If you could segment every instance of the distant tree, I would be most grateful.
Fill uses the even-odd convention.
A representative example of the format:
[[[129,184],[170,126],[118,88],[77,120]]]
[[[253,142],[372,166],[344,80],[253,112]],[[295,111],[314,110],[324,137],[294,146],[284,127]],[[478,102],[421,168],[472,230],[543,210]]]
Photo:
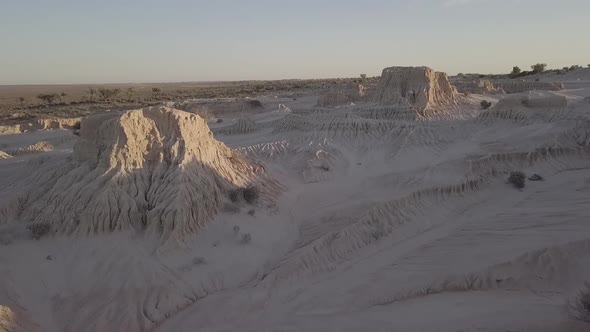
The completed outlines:
[[[87,93],[89,97],[89,101],[92,102],[94,98],[94,97],[97,93],[97,90],[94,88],[88,88],[87,91]]]
[[[128,102],[131,102],[134,94],[135,94],[135,89],[132,87],[130,87],[126,89],[126,93]]]
[[[37,95],[37,98],[42,100],[46,105],[52,105],[54,102],[59,96],[58,94],[54,93],[50,94],[41,94]]]
[[[590,64],[586,65],[589,67],[587,68],[590,68]]]
[[[116,88],[116,89],[103,88],[99,88],[98,91],[99,97],[100,95],[101,100],[105,101],[109,101],[113,98],[120,93],[120,89]]]
[[[514,66],[511,73],[513,75],[517,75],[521,73],[522,71],[518,66]]]
[[[61,92],[58,97],[60,101],[60,103],[63,103],[63,98],[67,96],[68,95],[64,92]]]
[[[458,73],[457,76],[461,78],[465,78],[465,74],[461,73]]]
[[[153,88],[152,89],[152,94],[154,98],[158,99],[160,97],[161,93],[161,89],[156,87],[155,87]]]
[[[365,81],[367,77],[367,75],[365,74],[360,74],[360,76],[363,82],[364,81]]]
[[[25,107],[24,106],[25,98],[23,97],[18,97],[18,100],[21,108]]]
[[[543,73],[545,70],[547,66],[547,64],[543,63],[538,63],[534,65],[531,65],[531,68],[534,74],[536,74]]]
[[[573,65],[569,67],[568,71],[573,71],[575,70],[583,68],[579,65]]]

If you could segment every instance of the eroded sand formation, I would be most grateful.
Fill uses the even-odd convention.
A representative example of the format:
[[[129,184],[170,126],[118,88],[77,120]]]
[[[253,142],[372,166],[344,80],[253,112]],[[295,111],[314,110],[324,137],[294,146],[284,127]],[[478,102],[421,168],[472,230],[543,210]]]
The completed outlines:
[[[345,105],[353,103],[357,103],[366,100],[368,96],[364,86],[361,84],[356,83],[352,83],[347,86],[341,89],[337,89],[326,92],[320,95],[317,106],[322,107],[329,107]]]
[[[564,89],[564,85],[561,83],[555,83],[551,82],[515,80],[504,82],[499,82],[495,83],[499,88],[507,93],[519,93],[536,90],[551,91],[559,91]]]
[[[37,119],[33,121],[14,124],[4,125],[0,125],[0,135],[5,134],[17,134],[29,131],[36,130],[61,129],[71,129],[76,127],[80,124],[81,118],[49,118],[45,119]]]
[[[476,80],[467,81],[463,80],[458,80],[452,83],[457,89],[459,93],[489,94],[493,95],[498,94],[506,93],[502,89],[495,85],[492,81],[485,79],[480,79]]]
[[[485,96],[495,104],[484,112],[479,106],[482,96],[457,96],[444,75],[424,68],[388,68],[379,90],[383,105],[363,101],[352,107],[314,108],[318,96],[276,99],[267,111],[225,127],[226,123],[212,124],[220,144],[198,116],[166,108],[152,108],[85,119],[74,152],[56,151],[0,160],[0,175],[11,174],[0,181],[1,226],[47,223],[62,236],[49,236],[33,242],[21,228],[0,229],[0,316],[11,326],[60,331],[191,331],[195,329],[218,331],[326,331],[333,330],[468,331],[479,328],[494,331],[576,331],[564,312],[566,302],[590,279],[590,211],[590,119],[584,91],[535,91],[521,94]],[[247,186],[254,181],[268,198],[255,206],[227,201],[226,190]],[[505,181],[514,170],[526,173],[526,186],[518,190]],[[179,250],[159,251],[161,243],[190,244]],[[60,146],[43,133],[23,134]],[[156,239],[118,230],[136,230],[155,235]],[[268,173],[279,179],[286,189],[280,192]],[[543,181],[528,178],[536,173],[542,175]]]
[[[134,229],[156,234],[164,241],[182,242],[189,235],[198,233],[216,214],[227,190],[248,185],[264,175],[263,169],[213,138],[204,120],[196,115],[172,109],[155,107],[146,109],[129,111],[119,115],[111,114],[94,116],[83,120],[79,141],[74,148],[73,159],[57,169],[43,169],[34,174],[34,184],[27,178],[13,185],[10,193],[4,192],[1,209],[3,218],[25,220],[39,224],[49,224],[55,232],[70,234],[93,234]]]
[[[547,120],[556,117],[563,117],[568,105],[567,100],[564,96],[545,93],[540,94],[532,92],[525,94],[519,94],[507,97],[501,100],[490,109],[485,111],[480,114],[479,118],[484,119],[493,118],[502,119],[523,120],[531,118],[548,118]]]
[[[455,87],[451,85],[446,74],[441,72],[437,72],[427,67],[390,67],[383,70],[380,82],[374,97],[376,102],[383,105],[392,105],[404,107],[411,107],[423,114],[434,112],[441,109],[442,107],[449,106],[457,102],[457,91]]]
[[[247,117],[241,117],[233,124],[229,127],[222,130],[221,129],[221,133],[229,135],[244,134],[255,132],[257,130],[257,126],[255,122],[251,118]]]
[[[10,153],[13,156],[19,156],[23,155],[36,153],[41,152],[47,152],[52,151],[54,150],[54,146],[50,143],[48,142],[42,141],[27,146],[22,148],[14,149],[16,150],[11,150]]]

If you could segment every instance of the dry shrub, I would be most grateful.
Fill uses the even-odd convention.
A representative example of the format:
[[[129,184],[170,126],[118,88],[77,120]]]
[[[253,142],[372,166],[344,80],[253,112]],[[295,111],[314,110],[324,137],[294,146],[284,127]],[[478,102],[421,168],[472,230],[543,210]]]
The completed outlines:
[[[480,104],[481,108],[485,110],[489,109],[492,105],[492,103],[486,100],[482,100]]]
[[[589,284],[586,284],[586,287],[577,294],[575,298],[568,303],[568,312],[571,318],[585,323],[590,324],[590,288]]]
[[[242,244],[246,244],[250,243],[252,238],[251,237],[250,233],[246,233],[242,235],[240,243]]]
[[[31,233],[32,238],[38,240],[45,235],[50,231],[50,225],[45,223],[40,223],[38,224],[32,224],[27,226],[27,228]]]
[[[240,195],[241,193],[241,189],[234,189],[229,192],[229,199],[233,202],[235,203],[239,201]]]
[[[254,186],[250,186],[245,188],[240,188],[229,191],[229,198],[231,202],[235,203],[239,202],[242,198],[249,204],[255,204],[258,199],[260,194],[258,188]]]
[[[509,179],[508,177],[508,182],[514,185],[516,188],[521,189],[525,187],[525,184],[526,176],[523,172],[517,171],[513,171],[515,172],[510,172]]]
[[[247,105],[247,107],[255,109],[256,108],[263,108],[263,104],[258,100],[247,100],[246,102],[245,100],[245,105]]]
[[[259,192],[258,188],[254,186],[246,187],[243,191],[243,196],[245,201],[249,204],[253,204],[258,200],[259,196]]]

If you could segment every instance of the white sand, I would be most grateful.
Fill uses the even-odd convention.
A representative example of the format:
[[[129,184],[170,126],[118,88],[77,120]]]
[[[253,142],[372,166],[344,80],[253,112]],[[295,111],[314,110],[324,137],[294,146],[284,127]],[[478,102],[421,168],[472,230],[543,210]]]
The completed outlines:
[[[526,93],[526,103],[501,102],[498,108],[483,112],[477,108],[482,98],[496,102],[505,96],[476,96],[426,117],[410,110],[365,104],[331,109],[310,109],[317,101],[317,96],[302,100],[263,100],[266,110],[250,117],[257,130],[225,130],[244,126],[239,115],[220,124],[211,124],[215,138],[263,164],[265,171],[282,184],[285,190],[273,203],[256,206],[254,216],[247,214],[251,207],[243,204],[240,211],[222,211],[190,240],[187,249],[159,252],[159,241],[128,230],[89,236],[78,236],[60,233],[37,241],[30,239],[23,223],[0,221],[0,285],[0,330],[22,331],[453,331],[584,331],[564,314],[565,304],[590,277],[590,103],[585,103],[576,91]],[[33,169],[61,167],[72,155],[71,149],[18,156],[0,161],[0,191],[6,195],[10,184],[26,179]],[[545,182],[528,181],[521,192],[505,182],[511,169],[543,175]],[[29,132],[18,136],[26,147],[32,134],[37,141],[47,141],[47,134]],[[558,104],[556,96],[566,96],[569,105]],[[247,232],[252,236],[249,244],[240,243]],[[56,191],[45,199],[50,201],[59,195]]]

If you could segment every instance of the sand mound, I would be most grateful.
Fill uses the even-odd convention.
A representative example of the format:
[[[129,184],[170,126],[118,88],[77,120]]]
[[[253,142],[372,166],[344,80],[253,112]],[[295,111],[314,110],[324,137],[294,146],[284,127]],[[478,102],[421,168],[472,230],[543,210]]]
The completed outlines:
[[[390,67],[383,70],[380,82],[376,92],[375,101],[381,104],[407,107],[411,107],[422,113],[439,109],[444,106],[454,104],[457,100],[457,91],[455,87],[450,84],[447,75],[441,72],[437,72],[427,67]]]
[[[229,135],[242,134],[244,134],[254,132],[258,129],[257,128],[256,122],[251,119],[247,117],[243,117],[243,118],[238,119],[238,121],[234,124],[228,128],[222,130],[221,133]]]
[[[54,146],[50,143],[45,141],[41,141],[22,148],[19,148],[9,152],[13,156],[19,156],[36,153],[53,151],[54,150]]]
[[[500,100],[495,106],[488,110],[481,113],[479,117],[481,119],[497,118],[515,120],[522,120],[537,117],[547,120],[551,120],[562,115],[568,104],[566,97],[558,95],[535,94],[534,93],[516,95]]]
[[[342,89],[331,90],[321,94],[318,100],[317,106],[322,107],[329,107],[345,105],[358,102],[364,100],[366,96],[365,87],[361,84],[357,84],[353,83],[348,85]]]
[[[520,80],[516,81],[502,82],[496,84],[498,87],[507,93],[519,93],[536,90],[557,91],[563,90],[564,88],[563,84],[559,83],[536,81],[529,81]]]
[[[16,134],[34,130],[62,129],[71,129],[76,128],[79,124],[82,118],[48,118],[46,119],[38,119],[31,122],[12,124],[4,125],[0,125],[0,135],[7,134]]]
[[[182,242],[189,235],[197,233],[216,213],[223,198],[224,190],[237,186],[244,186],[252,182],[263,173],[262,169],[215,139],[203,119],[196,115],[164,107],[156,107],[117,114],[99,115],[83,120],[79,143],[75,146],[72,160],[59,168],[43,169],[34,175],[35,184],[28,178],[13,187],[27,189],[12,199],[19,202],[15,205],[4,199],[9,204],[0,210],[14,219],[51,224],[54,231],[70,234],[91,234],[132,229],[141,230],[160,235],[163,241],[173,239]]]
[[[463,93],[486,94],[501,94],[505,92],[502,89],[496,86],[492,81],[484,79],[480,79],[476,80],[467,81],[463,80],[460,80],[453,82],[453,85],[457,87],[458,92]]]

